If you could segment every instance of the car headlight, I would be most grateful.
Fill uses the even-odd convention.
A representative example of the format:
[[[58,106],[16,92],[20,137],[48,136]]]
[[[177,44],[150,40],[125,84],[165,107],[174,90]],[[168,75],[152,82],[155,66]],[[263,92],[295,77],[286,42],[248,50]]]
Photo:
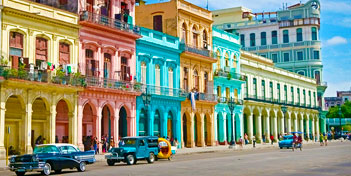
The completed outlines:
[[[9,160],[10,163],[14,163],[15,161],[15,157],[11,157]]]
[[[39,160],[40,159],[36,156],[33,156],[32,159],[33,162],[38,162]]]

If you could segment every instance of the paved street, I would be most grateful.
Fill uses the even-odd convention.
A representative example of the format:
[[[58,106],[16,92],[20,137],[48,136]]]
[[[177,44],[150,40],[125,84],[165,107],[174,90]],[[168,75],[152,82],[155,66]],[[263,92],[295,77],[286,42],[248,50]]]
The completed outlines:
[[[111,167],[107,166],[105,162],[98,162],[93,165],[89,165],[86,172],[83,174],[78,172],[67,170],[60,174],[64,176],[76,175],[93,176],[138,175],[228,175],[272,175],[295,176],[299,175],[303,176],[308,175],[324,176],[333,175],[351,175],[351,141],[330,143],[327,147],[321,147],[317,144],[305,146],[303,151],[282,150],[275,148],[246,150],[244,151],[224,151],[220,152],[183,155],[178,155],[171,161],[164,160],[149,164],[145,161],[139,161],[137,165],[129,166],[123,164],[119,164]],[[16,174],[6,171],[1,171],[0,175],[14,175]],[[30,175],[39,175],[37,174],[27,174]]]

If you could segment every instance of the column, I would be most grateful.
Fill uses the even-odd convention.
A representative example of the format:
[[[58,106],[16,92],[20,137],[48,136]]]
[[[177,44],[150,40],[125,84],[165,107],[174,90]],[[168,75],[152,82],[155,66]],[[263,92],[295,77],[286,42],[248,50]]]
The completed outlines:
[[[310,133],[309,124],[309,114],[306,119],[306,128],[305,126],[306,129],[307,140],[306,138],[307,141],[310,137]]]
[[[303,132],[304,132],[303,119],[303,115],[300,120],[300,131]],[[302,136],[302,139],[304,139],[304,133]]]
[[[147,131],[148,131],[147,135],[153,136],[154,134],[153,125],[154,121],[154,117],[155,113],[149,105],[148,110],[149,108],[148,113],[148,115],[147,122],[148,120],[147,125],[148,123]]]
[[[317,116],[316,123],[316,129],[317,139],[319,139],[320,134],[319,123],[319,119]]]
[[[119,118],[120,118],[119,114],[119,110],[120,110],[117,103],[115,104],[114,113],[114,131],[113,131],[111,136],[113,136],[115,144],[116,145],[111,147],[113,147],[117,146],[118,141],[117,141],[119,138],[119,130],[123,130],[124,129],[119,129]],[[127,118],[126,116],[127,122],[127,127],[125,128],[129,129],[130,127],[131,121],[130,123],[131,119],[132,118],[128,117],[128,112],[127,114]],[[127,131],[127,135],[129,136],[133,136],[128,132],[130,131]]]
[[[33,150],[32,146],[31,145],[31,134],[32,116],[32,105],[31,100],[28,100],[28,101],[26,105],[26,113],[24,117],[25,117],[24,122],[24,131],[25,149],[25,153],[27,154],[31,154]],[[28,94],[32,92],[30,91],[28,91]],[[27,98],[28,99],[28,95]]]
[[[281,126],[280,130],[280,134],[284,134],[285,125],[284,127],[285,114],[283,114],[283,115],[280,119],[280,126]]]
[[[210,124],[206,124],[210,127],[209,133],[208,131],[210,138],[210,146],[214,146],[215,144],[214,128],[215,125],[214,125],[213,121],[214,117],[213,113],[211,113],[209,119],[210,117]]]
[[[179,148],[183,145],[182,142],[184,142],[182,139],[181,135],[182,131],[182,124],[180,119],[182,119],[181,114],[181,109],[179,106],[176,116],[177,117],[173,119],[174,124],[171,125],[176,128],[175,132],[176,131],[174,135],[176,139],[177,139],[179,144],[178,148]]]
[[[247,120],[248,126],[248,136],[250,141],[252,141],[253,135],[253,115],[250,111],[250,113]]]
[[[56,143],[56,114],[57,116],[56,109],[55,98],[56,94],[54,93],[52,97],[52,102],[50,106],[51,106],[50,109],[50,118],[49,127],[50,125],[49,132],[50,130],[49,134],[50,138],[49,136],[49,143]]]
[[[276,114],[277,113],[273,113],[276,115],[273,117],[274,129],[274,131],[273,136],[274,134],[274,138],[277,142],[278,138],[278,133],[277,120],[278,120]]]
[[[227,124],[226,124],[228,119],[227,118],[227,113],[223,113],[223,122],[222,120],[223,128],[223,132],[222,130],[223,134],[223,139],[225,145],[227,141]]]
[[[314,139],[319,136],[316,136],[315,127],[315,119],[316,118],[312,117],[312,132],[311,132],[313,137],[312,141],[314,142],[315,140]]]
[[[214,134],[213,132],[214,138],[214,140],[217,144],[218,142],[218,137],[217,130],[218,132],[217,127],[218,129],[217,124],[217,115],[218,115],[216,111],[214,114],[213,125],[214,123],[213,127],[214,125],[214,132],[213,130]]]
[[[265,128],[266,126],[265,133],[266,133],[265,136],[267,140],[266,143],[269,143],[270,141],[270,119],[268,114],[265,118],[266,119],[265,122]]]
[[[102,113],[102,109],[100,103],[98,103],[99,107],[98,105],[96,119],[95,119],[96,121],[96,136],[99,142],[102,142],[101,141],[101,127],[102,123],[101,125]],[[102,144],[100,143],[98,145],[99,153],[102,153]]]
[[[166,136],[166,137],[168,136],[167,131],[168,133],[168,124],[167,126],[168,120],[168,112],[166,111],[161,119],[161,125],[162,123],[161,128],[161,136]],[[170,139],[172,136],[169,136]]]
[[[81,103],[79,103],[78,108],[78,124],[77,128],[78,134],[78,146],[81,151],[84,151],[84,147],[83,143],[82,139],[83,140],[82,136],[83,130],[82,125],[83,127],[83,107]]]
[[[77,103],[78,105],[77,99],[78,101],[78,95],[76,95],[78,94],[74,95],[73,103],[73,107],[72,118],[71,116],[72,120],[72,123],[71,128],[72,126],[72,131],[69,135],[73,136],[72,137],[72,144],[77,146],[78,144],[78,107]]]
[[[5,115],[6,111],[5,107],[6,103],[5,100],[3,100],[5,96],[3,90],[1,90],[1,94],[0,111],[0,130],[1,132],[5,132]],[[2,160],[6,159],[6,150],[4,144],[6,143],[4,143],[6,139],[5,138],[5,133],[0,133],[0,160]]]
[[[240,134],[239,138],[241,135],[242,140],[244,137],[244,121],[243,117],[244,119],[244,115],[242,112],[239,116],[240,122]]]
[[[295,114],[294,123],[294,131],[297,132],[298,130],[298,124],[297,117]]]
[[[190,139],[190,144],[192,145],[190,145],[192,148],[195,147],[194,136],[194,113],[192,113],[194,112],[190,113],[190,120],[187,121],[191,124],[187,124],[188,130],[187,128],[188,132],[188,134],[187,138],[189,142]]]
[[[232,126],[233,127],[231,131],[232,136],[232,140],[235,142],[237,138],[236,135],[236,128],[235,123],[236,125],[235,113],[235,109],[231,117],[232,121],[231,120]],[[230,142],[232,141],[227,141]]]
[[[258,126],[257,124],[258,129],[255,131],[258,131],[257,134],[256,140],[261,142],[259,143],[262,143],[262,127],[263,129],[262,124],[262,115],[261,113],[257,116],[257,120]]]
[[[205,146],[205,138],[204,125],[205,121],[204,123],[204,115],[203,113],[199,116],[201,116],[200,119],[200,130],[197,131],[200,131],[199,137],[200,139],[200,146],[203,147]]]
[[[289,117],[287,117],[287,133],[290,133],[291,131],[291,113],[287,113],[289,114]]]

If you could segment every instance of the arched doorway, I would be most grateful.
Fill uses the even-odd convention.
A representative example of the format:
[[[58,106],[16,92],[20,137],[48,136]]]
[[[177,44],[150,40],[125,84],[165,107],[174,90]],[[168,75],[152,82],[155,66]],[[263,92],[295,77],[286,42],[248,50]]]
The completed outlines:
[[[119,129],[119,137],[124,137],[128,136],[128,131],[127,116],[127,112],[125,108],[123,107],[122,107],[119,112],[119,126],[118,131]]]
[[[109,142],[109,140],[112,136],[112,132],[114,131],[114,125],[113,127],[114,122],[112,121],[114,121],[111,116],[112,113],[110,108],[106,105],[103,108],[102,112],[101,125],[101,140],[103,137],[106,138]]]
[[[171,111],[169,111],[167,119],[167,135],[169,138],[173,138],[176,137],[172,135],[176,133],[173,132],[173,124],[172,122],[173,116]]]
[[[205,140],[204,138],[205,142],[205,145],[209,145],[209,136],[207,128],[208,126],[208,119],[206,114],[204,117],[204,136]]]
[[[88,102],[84,107],[83,111],[82,130],[82,134],[83,138],[89,136],[96,136],[96,129],[94,121],[94,119],[95,121],[92,107]]]
[[[69,109],[67,104],[66,101],[62,100],[60,100],[57,105],[56,108],[56,137],[55,142],[62,143],[71,143],[71,141],[69,131],[70,123],[68,113],[69,113]]]
[[[5,116],[5,148],[13,146],[14,152],[10,151],[9,150],[9,155],[14,155],[18,154],[23,153],[25,149],[23,141],[25,136],[23,130],[24,124],[24,119],[23,114],[25,113],[24,108],[21,103],[21,100],[16,96],[10,96],[6,102],[5,109],[6,107]],[[6,139],[8,135],[8,142]],[[23,124],[21,127],[19,124]]]
[[[141,136],[146,136],[147,134],[147,114],[145,110],[143,109],[141,109],[139,117],[139,128],[138,135]]]
[[[184,146],[187,147],[188,145],[188,139],[187,134],[188,136],[187,129],[187,119],[186,114],[184,114],[182,119],[183,135]]]
[[[154,117],[154,125],[153,132],[154,134],[152,135],[156,136],[160,136],[161,135],[161,131],[160,128],[161,130],[161,125],[160,114],[158,110],[156,110]]]
[[[48,119],[50,115],[50,113],[46,105],[46,104],[42,98],[38,98],[33,102],[32,107],[32,117],[31,136],[31,144],[34,149],[35,145],[36,144],[49,143],[50,139],[49,138],[50,136],[49,132],[50,126]]]

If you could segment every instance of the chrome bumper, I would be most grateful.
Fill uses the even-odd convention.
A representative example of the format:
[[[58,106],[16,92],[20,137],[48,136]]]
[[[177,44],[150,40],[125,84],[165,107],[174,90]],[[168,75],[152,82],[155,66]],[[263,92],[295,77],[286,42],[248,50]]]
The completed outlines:
[[[119,160],[123,160],[124,158],[125,157],[120,157],[117,155],[105,155],[105,159],[110,159]]]
[[[7,168],[8,170],[16,172],[16,171],[19,172],[30,172],[43,171],[43,169],[45,165],[45,163],[44,162],[40,162],[38,166],[16,166],[12,164],[10,164]],[[15,162],[14,164],[16,164]]]

